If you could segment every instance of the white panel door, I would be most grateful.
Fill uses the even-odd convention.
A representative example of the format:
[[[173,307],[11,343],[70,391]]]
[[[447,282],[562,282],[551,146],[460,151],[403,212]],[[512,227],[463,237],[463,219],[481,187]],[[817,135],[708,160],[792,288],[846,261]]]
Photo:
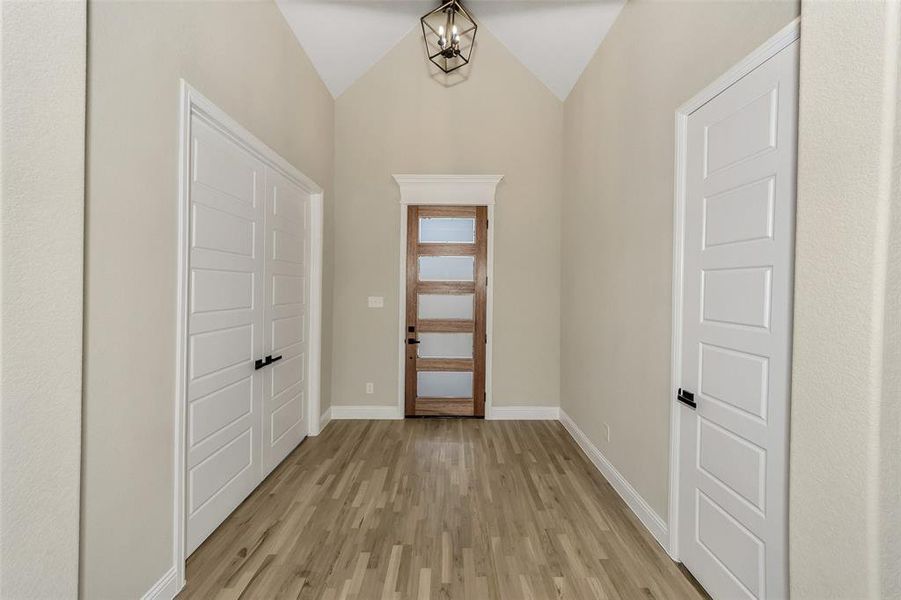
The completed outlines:
[[[191,141],[188,309],[186,453],[186,481],[187,503],[186,550],[189,555],[261,481],[261,415],[262,377],[254,370],[254,360],[263,354],[263,287],[259,279],[263,271],[263,226],[265,199],[265,168],[262,163],[200,117],[192,116]]]
[[[310,195],[298,186],[274,170],[267,168],[266,177],[267,209],[265,221],[266,235],[265,289],[266,297],[265,325],[266,329],[265,352],[274,362],[266,368],[263,386],[263,472],[265,476],[287,456],[307,435],[306,405],[309,318],[308,313],[310,246],[309,224],[310,218]]]
[[[787,598],[787,467],[797,135],[798,45],[796,41],[689,116],[687,132],[682,363],[681,386],[695,397],[696,409],[680,402],[675,410],[680,410],[679,557],[715,599]]]

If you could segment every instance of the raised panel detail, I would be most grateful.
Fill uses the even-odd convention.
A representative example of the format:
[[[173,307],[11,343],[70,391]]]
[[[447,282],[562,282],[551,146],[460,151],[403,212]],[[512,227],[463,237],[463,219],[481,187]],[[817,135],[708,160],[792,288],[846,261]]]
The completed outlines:
[[[251,220],[223,211],[199,204],[194,204],[192,219],[192,247],[212,250],[250,257],[253,257],[254,235],[254,224]]]
[[[276,188],[273,200],[272,212],[275,216],[286,219],[300,225],[301,231],[304,227],[305,219],[305,205],[306,195],[303,191],[296,187],[285,183],[281,183]]]
[[[764,546],[762,541],[717,505],[706,495],[698,491],[696,496],[697,524],[697,542],[715,557],[735,579],[751,598],[759,598],[764,579]]]
[[[303,394],[300,393],[271,413],[271,436],[270,443],[274,443],[302,418],[303,398]]]
[[[279,352],[290,346],[300,343],[304,340],[304,320],[303,316],[295,316],[278,319],[272,321],[271,337],[272,341],[272,348],[274,352]]]
[[[768,358],[705,344],[700,345],[700,391],[704,396],[711,397],[731,405],[762,419],[766,420],[768,389]]]
[[[767,267],[706,270],[702,272],[702,303],[701,312],[703,321],[708,321],[760,328],[769,328],[771,307],[770,299],[771,281],[771,269]]]
[[[272,366],[271,378],[272,376],[272,397],[274,398],[292,385],[304,380],[304,355],[301,354],[294,357],[285,359],[276,363]]]
[[[247,377],[239,381],[193,401],[190,405],[190,416],[189,445],[193,446],[240,418],[251,413],[253,397],[252,377]]]
[[[276,229],[272,231],[272,259],[297,264],[304,264],[304,243],[301,237],[285,231]]]
[[[777,102],[777,90],[773,88],[767,93],[750,102],[723,119],[705,127],[705,176],[709,175],[767,151],[776,148]]]
[[[251,465],[252,459],[253,432],[249,429],[220,449],[190,471],[188,489],[190,512],[194,512],[206,503],[230,481]]]
[[[248,309],[253,308],[253,294],[254,278],[253,273],[248,272],[196,269],[192,271],[192,286],[191,309],[192,313],[198,313],[227,310]]]
[[[763,449],[741,438],[735,434],[699,416],[698,447],[699,467],[763,513],[765,509],[765,469],[766,455]]]
[[[764,180],[754,182],[704,199],[704,211],[703,222],[705,247],[772,238],[773,230],[775,178],[771,177]]]
[[[189,354],[190,376],[192,380],[223,369],[252,359],[253,329],[251,325],[191,335],[189,346]]]
[[[272,278],[272,305],[277,306],[282,305],[303,303],[304,293],[304,278],[299,276],[287,275],[274,275]]]
[[[194,153],[194,181],[199,184],[253,205],[257,164],[249,158],[248,154],[218,134],[211,134],[209,127],[196,121],[199,135],[195,137]]]

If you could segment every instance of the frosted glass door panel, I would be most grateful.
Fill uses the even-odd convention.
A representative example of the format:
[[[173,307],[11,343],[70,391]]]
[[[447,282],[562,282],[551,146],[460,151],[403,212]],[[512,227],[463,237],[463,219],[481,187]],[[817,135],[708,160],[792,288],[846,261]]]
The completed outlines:
[[[473,386],[473,372],[438,372],[422,371],[417,373],[417,389],[419,397],[432,398],[472,398]]]
[[[420,243],[460,243],[475,244],[475,218],[451,218],[425,217],[420,219],[419,238]]]
[[[473,352],[473,333],[423,333],[418,336],[420,342],[418,356],[422,358],[440,358],[445,359],[472,358]]]
[[[474,281],[475,256],[419,256],[419,281]]]
[[[474,310],[474,294],[454,295],[443,295],[422,294],[418,295],[418,319],[473,320]]]

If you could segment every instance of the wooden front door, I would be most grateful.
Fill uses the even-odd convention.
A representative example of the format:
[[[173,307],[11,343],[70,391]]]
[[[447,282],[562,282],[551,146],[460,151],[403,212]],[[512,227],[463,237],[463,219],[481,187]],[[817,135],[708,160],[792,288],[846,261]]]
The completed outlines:
[[[406,292],[406,335],[405,416],[484,416],[485,382],[487,263],[487,207],[472,207],[409,206],[408,210]]]

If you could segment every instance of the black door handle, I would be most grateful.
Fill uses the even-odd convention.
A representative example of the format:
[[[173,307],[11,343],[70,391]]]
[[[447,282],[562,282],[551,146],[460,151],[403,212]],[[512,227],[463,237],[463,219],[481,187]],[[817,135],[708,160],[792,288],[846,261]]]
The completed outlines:
[[[694,397],[694,393],[679,388],[677,395],[677,400],[688,406],[693,409],[696,409],[697,405]]]
[[[271,355],[267,355],[264,359],[259,359],[255,360],[255,370],[258,370],[282,359],[282,355],[275,357]]]
[[[407,340],[407,343],[412,345],[416,344],[420,344],[420,340],[411,338]]]

